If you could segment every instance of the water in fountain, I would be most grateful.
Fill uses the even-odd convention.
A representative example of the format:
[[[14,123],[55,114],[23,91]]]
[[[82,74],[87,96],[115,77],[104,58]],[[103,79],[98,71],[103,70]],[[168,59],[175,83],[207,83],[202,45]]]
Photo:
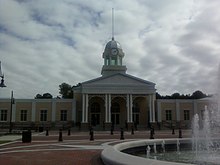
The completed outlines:
[[[197,114],[195,114],[192,123],[193,134],[192,141],[193,146],[192,147],[196,154],[196,158],[195,158],[197,162],[206,162],[207,164],[211,164],[215,163],[220,162],[220,141],[219,137],[220,133],[220,85],[220,77],[219,75],[218,83],[217,94],[213,97],[212,98],[208,105],[204,107],[204,113],[200,116]],[[220,74],[220,69],[219,72]]]
[[[165,152],[165,140],[163,140],[161,144],[161,147],[163,151],[164,154]]]
[[[154,144],[154,153],[156,154],[157,153],[156,144],[155,142]]]
[[[148,145],[146,149],[146,157],[149,158],[150,156],[150,151],[151,149],[149,145]]]
[[[178,139],[177,140],[177,145],[176,143],[177,147],[177,153],[180,153],[180,143]]]

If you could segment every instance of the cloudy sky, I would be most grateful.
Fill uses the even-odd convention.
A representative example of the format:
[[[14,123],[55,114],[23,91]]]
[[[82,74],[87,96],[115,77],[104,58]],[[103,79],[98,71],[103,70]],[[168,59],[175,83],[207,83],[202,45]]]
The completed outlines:
[[[220,0],[214,0],[116,0],[4,0],[0,0],[0,58],[7,88],[0,89],[0,98],[10,97],[11,90],[13,90],[15,98],[34,98],[37,94],[50,93],[55,97],[59,95],[59,85],[64,82],[72,85],[95,78],[100,76],[103,63],[102,54],[106,44],[111,39],[112,35],[111,24],[112,8],[114,8],[115,18],[115,39],[121,43],[125,55],[124,59],[124,63],[128,68],[127,73],[155,83],[158,92],[163,95],[170,94],[177,92],[181,94],[190,94],[197,90],[201,90],[205,93],[214,93],[220,58],[220,30],[219,26],[220,18]]]

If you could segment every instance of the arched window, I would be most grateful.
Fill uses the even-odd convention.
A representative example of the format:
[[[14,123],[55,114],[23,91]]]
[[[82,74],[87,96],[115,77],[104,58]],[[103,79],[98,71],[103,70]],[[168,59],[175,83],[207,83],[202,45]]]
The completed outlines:
[[[96,102],[94,102],[93,104],[92,102],[91,109],[91,113],[100,113],[100,104]]]

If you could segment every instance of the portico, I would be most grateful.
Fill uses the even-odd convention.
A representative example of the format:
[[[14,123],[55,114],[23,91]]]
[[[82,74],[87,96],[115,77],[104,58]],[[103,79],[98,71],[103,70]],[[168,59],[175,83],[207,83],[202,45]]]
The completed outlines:
[[[155,110],[154,108],[155,98],[154,94],[148,94],[144,95],[140,94],[83,94],[82,99],[83,97],[82,105],[83,109],[82,110],[82,123],[86,125],[90,123],[92,126],[94,118],[92,116],[94,107],[94,103],[97,103],[98,98],[102,100],[100,104],[99,102],[97,106],[96,119],[96,125],[100,125],[103,126],[103,124],[110,125],[113,123],[114,125],[118,125],[122,126],[126,121],[129,124],[133,124],[133,122],[141,123],[140,122],[140,110],[136,111],[135,110],[134,102],[136,98],[142,98],[142,102],[146,105],[146,109],[142,110],[148,112],[145,117],[147,119],[145,124],[146,124],[147,127],[148,122],[153,123],[155,122]],[[118,105],[119,109],[117,112],[117,105]],[[134,115],[135,114],[135,120],[133,119]],[[101,105],[102,102],[105,105]],[[98,108],[98,107],[102,107],[103,106],[103,108]],[[98,110],[97,109],[100,109],[102,110]],[[136,103],[137,106],[139,107]]]

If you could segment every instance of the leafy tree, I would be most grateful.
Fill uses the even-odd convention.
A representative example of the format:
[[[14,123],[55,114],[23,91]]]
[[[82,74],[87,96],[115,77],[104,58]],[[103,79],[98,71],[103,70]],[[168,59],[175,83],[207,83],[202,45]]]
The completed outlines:
[[[42,97],[44,98],[51,99],[52,97],[53,96],[49,93],[44,93]]]
[[[42,95],[41,94],[37,94],[35,97],[35,99],[41,99],[42,97]]]
[[[44,93],[43,95],[39,94],[38,93],[35,97],[35,99],[50,99],[54,97],[49,93]]]
[[[179,93],[175,93],[171,95],[171,98],[174,99],[179,99],[180,98],[180,94]]]
[[[158,93],[156,91],[156,99],[162,99],[162,96]]]
[[[207,95],[202,92],[198,90],[194,92],[191,96],[192,99],[199,99],[207,97]]]
[[[61,83],[63,84],[59,85],[59,93],[61,94],[62,98],[73,98],[73,93],[72,86],[66,83]]]

